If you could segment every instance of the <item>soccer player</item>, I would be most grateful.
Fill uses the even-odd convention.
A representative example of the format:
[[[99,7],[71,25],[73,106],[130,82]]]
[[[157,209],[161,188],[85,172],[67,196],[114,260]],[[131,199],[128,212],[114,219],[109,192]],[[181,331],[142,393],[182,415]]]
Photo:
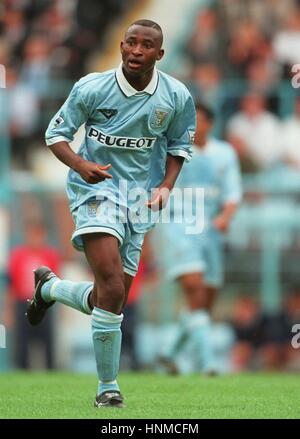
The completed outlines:
[[[178,373],[175,358],[183,346],[185,341],[189,340],[193,344],[196,357],[197,369],[208,373],[215,371],[215,365],[211,340],[211,320],[210,315],[217,292],[222,284],[223,272],[222,259],[224,235],[228,229],[234,213],[241,198],[241,180],[237,156],[230,144],[208,136],[212,128],[214,116],[212,111],[204,105],[196,104],[197,124],[193,158],[188,168],[184,165],[176,184],[179,188],[204,188],[204,225],[202,233],[188,235],[186,226],[192,227],[191,216],[182,216],[184,221],[176,223],[174,218],[171,224],[161,227],[164,246],[164,256],[166,275],[169,279],[177,280],[185,296],[187,304],[187,312],[183,313],[179,323],[177,332],[161,360],[169,373]],[[193,198],[184,199],[182,206],[195,215],[195,203],[200,200]],[[195,221],[200,222],[200,218],[196,216]]]
[[[122,64],[116,69],[100,73],[89,74],[75,84],[68,98],[51,122],[46,133],[46,141],[55,156],[70,168],[67,184],[67,192],[76,228],[72,236],[73,245],[78,249],[84,251],[95,278],[94,284],[87,282],[76,283],[60,279],[45,266],[35,271],[35,291],[27,313],[29,322],[34,326],[40,322],[48,308],[58,301],[92,316],[91,321],[94,348],[99,382],[95,403],[96,407],[109,406],[120,407],[124,406],[117,380],[121,343],[122,310],[125,304],[132,281],[137,271],[141,249],[145,233],[153,226],[153,222],[147,213],[162,209],[181,169],[184,160],[191,157],[191,141],[195,128],[195,107],[190,94],[182,83],[156,69],[155,64],[165,55],[162,46],[163,38],[161,26],[149,20],[138,20],[129,26],[121,43]],[[81,124],[85,124],[85,138],[77,155],[68,145]],[[135,196],[137,189],[143,194],[147,191],[142,203],[138,203]],[[137,218],[147,218],[138,222]]]

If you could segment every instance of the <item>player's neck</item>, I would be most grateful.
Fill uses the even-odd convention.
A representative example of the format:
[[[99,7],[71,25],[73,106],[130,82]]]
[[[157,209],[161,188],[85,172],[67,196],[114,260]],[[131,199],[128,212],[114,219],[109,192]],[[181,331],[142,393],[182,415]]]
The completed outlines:
[[[150,82],[152,78],[153,74],[153,69],[150,71],[144,73],[143,75],[139,76],[134,76],[129,73],[123,68],[122,68],[124,76],[128,82],[135,90],[140,91],[144,90]]]

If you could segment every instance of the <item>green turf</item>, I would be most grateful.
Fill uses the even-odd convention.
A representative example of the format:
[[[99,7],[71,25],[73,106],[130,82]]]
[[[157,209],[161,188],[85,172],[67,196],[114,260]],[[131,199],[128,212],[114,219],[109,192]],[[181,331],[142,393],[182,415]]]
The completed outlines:
[[[96,381],[95,376],[66,373],[6,373],[0,375],[0,418],[105,418],[109,419],[124,418],[134,419],[141,418],[150,418],[159,419],[164,418],[185,419],[216,418],[300,418],[300,377],[296,375],[276,374],[252,374],[228,376],[210,378],[195,376],[172,377],[147,373],[134,374],[127,373],[120,374],[119,382],[126,399],[127,408],[123,409],[94,409],[93,404]]]

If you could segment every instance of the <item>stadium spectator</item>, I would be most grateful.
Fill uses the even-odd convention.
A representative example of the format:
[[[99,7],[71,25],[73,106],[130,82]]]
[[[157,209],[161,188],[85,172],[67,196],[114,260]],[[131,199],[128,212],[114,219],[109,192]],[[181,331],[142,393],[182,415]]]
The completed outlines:
[[[31,349],[35,342],[38,342],[44,351],[45,365],[46,369],[51,369],[55,366],[54,353],[53,315],[50,313],[41,325],[35,330],[29,326],[25,315],[27,307],[27,299],[31,298],[34,285],[32,271],[42,264],[46,264],[54,270],[60,271],[60,256],[58,251],[47,244],[47,234],[44,226],[40,221],[34,220],[28,220],[25,225],[24,232],[24,243],[13,248],[9,257],[8,264],[9,289],[6,298],[6,304],[3,315],[5,324],[9,328],[13,329],[15,350],[14,360],[14,364],[17,368],[27,369],[33,366],[33,358]]]
[[[255,368],[269,371],[274,370],[284,370],[286,363],[286,348],[290,343],[290,339],[287,314],[283,308],[274,313],[266,312],[262,312],[260,331],[260,336],[258,342]]]
[[[293,66],[291,65],[299,63],[300,41],[300,9],[291,12],[285,21],[282,29],[281,29],[275,34],[273,42],[273,47],[276,60],[282,65]]]
[[[211,9],[205,9],[199,13],[196,19],[194,31],[186,46],[187,53],[195,64],[203,63],[217,63],[220,55],[220,38],[218,24],[218,18],[215,12]]]
[[[220,90],[221,84],[221,73],[219,69],[215,64],[209,63],[203,63],[196,66],[191,73],[193,82],[192,90],[194,95],[198,100],[207,105],[213,103],[218,104],[218,95]]]
[[[12,159],[15,165],[15,167],[22,166],[22,169],[29,167],[28,159],[29,155],[29,143],[38,131],[39,127],[39,116],[40,104],[38,98],[35,93],[33,88],[27,85],[26,82],[21,82],[15,68],[9,67],[6,71],[6,79],[9,96],[9,102],[10,106],[9,110],[10,128],[10,132],[12,143]]]
[[[282,130],[281,134],[284,150],[283,155],[283,159],[291,168],[300,171],[300,108],[300,96],[297,96],[295,103],[295,112],[282,123]]]
[[[264,36],[256,23],[250,19],[239,22],[233,29],[231,34],[226,58],[229,62],[229,67],[228,74],[232,77],[236,77],[241,78],[245,77],[247,68],[250,63],[265,56],[267,41],[265,36]]]
[[[255,94],[249,94],[244,96],[241,102],[241,111],[234,115],[228,122],[228,140],[235,148],[239,156],[243,171],[258,171],[266,169],[275,164],[282,159],[282,146],[280,140],[280,126],[278,118],[270,112],[266,110],[266,101],[263,96]]]
[[[278,90],[279,70],[277,65],[271,60],[258,60],[254,61],[248,65],[246,72],[247,87],[248,93],[252,93],[260,95],[265,96],[267,101],[269,110],[276,114],[278,114],[279,105],[278,104],[279,99],[278,94]]]
[[[31,87],[31,95],[28,99],[28,115],[22,115],[29,121],[29,114],[33,111],[32,107],[33,95],[40,112],[38,137],[32,137],[32,133],[22,133],[22,139],[26,144],[26,148],[21,148],[23,153],[14,155],[13,166],[28,168],[30,161],[28,154],[34,145],[42,146],[42,134],[45,127],[43,125],[45,114],[53,114],[53,107],[57,108],[61,101],[57,102],[60,98],[64,98],[69,91],[67,82],[62,83],[63,79],[76,80],[86,73],[86,66],[91,55],[102,48],[105,36],[114,19],[123,13],[126,5],[124,0],[104,0],[100,2],[96,0],[66,0],[62,2],[55,0],[44,0],[38,2],[34,0],[4,0],[0,6],[0,64],[5,65],[7,69],[12,68],[18,72],[18,85],[22,82],[22,90],[28,92]],[[53,78],[62,81],[53,88]],[[20,97],[20,86],[17,93]],[[27,100],[24,94],[24,102]]]
[[[292,331],[293,325],[298,324],[300,320],[300,298],[299,289],[295,288],[286,299],[281,309],[273,313],[263,311],[256,299],[249,296],[242,296],[237,299],[233,306],[233,313],[231,323],[235,333],[236,341],[232,351],[232,368],[235,371],[248,370],[264,370],[269,371],[280,370],[299,370],[300,366],[300,354],[298,350],[293,348],[291,342],[293,335]]]
[[[44,37],[38,35],[34,35],[27,40],[24,46],[24,55],[23,62],[20,73],[20,80],[25,83],[40,97],[42,97],[46,95],[50,88],[51,68],[51,58],[50,56],[52,47],[50,42]]]
[[[232,351],[232,367],[233,371],[249,370],[253,368],[253,362],[254,352],[257,346],[258,341],[260,338],[260,327],[261,317],[259,304],[252,297],[241,295],[237,299],[233,305],[232,318],[231,323],[236,337],[236,341]]]

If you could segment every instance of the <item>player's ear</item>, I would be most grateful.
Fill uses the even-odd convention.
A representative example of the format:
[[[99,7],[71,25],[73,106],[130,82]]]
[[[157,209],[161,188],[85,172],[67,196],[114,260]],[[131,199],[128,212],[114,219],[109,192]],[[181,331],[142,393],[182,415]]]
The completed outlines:
[[[160,49],[157,56],[156,60],[158,61],[161,60],[164,55],[164,49]]]
[[[123,46],[124,42],[122,40],[120,44],[120,50],[122,54]]]

